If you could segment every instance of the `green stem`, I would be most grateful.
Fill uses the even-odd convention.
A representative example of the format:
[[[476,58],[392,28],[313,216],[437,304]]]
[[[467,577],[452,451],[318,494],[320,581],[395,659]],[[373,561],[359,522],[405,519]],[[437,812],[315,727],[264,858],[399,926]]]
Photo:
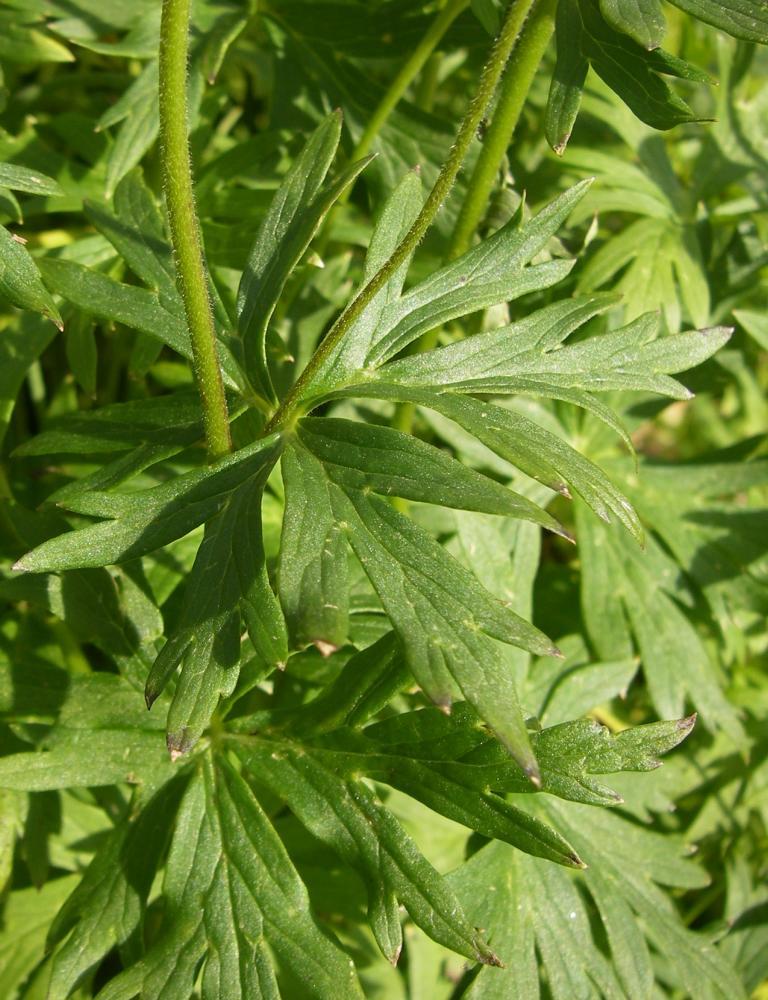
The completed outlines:
[[[269,433],[283,426],[292,419],[301,404],[304,393],[355,322],[396,271],[410,256],[421,241],[451,189],[488,104],[494,92],[507,60],[534,0],[517,0],[508,7],[502,28],[482,73],[478,89],[459,128],[455,142],[421,211],[410,229],[389,259],[362,289],[339,317],[281,404],[265,431]]]
[[[448,0],[411,55],[403,65],[389,86],[372,115],[350,157],[350,162],[356,162],[368,155],[374,142],[386,121],[404,95],[408,88],[429,61],[447,30],[459,14],[467,7],[469,0]],[[350,199],[354,186],[354,181],[346,189],[335,203],[325,222],[321,239],[316,242],[316,250],[322,258],[330,237],[332,223],[338,212]]]
[[[519,119],[532,83],[554,30],[554,19],[557,0],[538,0],[516,46],[501,83],[499,96],[492,120],[485,134],[482,149],[469,182],[467,196],[463,203],[453,232],[447,259],[454,259],[469,249],[475,232],[485,213],[489,198]]]
[[[468,250],[475,232],[483,217],[502,162],[509,146],[534,78],[553,32],[557,0],[535,0],[532,12],[524,27],[502,79],[499,96],[492,120],[485,134],[481,151],[468,184],[467,194],[459,213],[446,256],[447,260],[455,259]],[[411,433],[416,407],[409,402],[397,406],[394,426],[407,433]],[[439,328],[427,332],[413,345],[408,353],[421,353],[433,350],[437,345],[440,334]]]
[[[410,85],[419,74],[453,22],[468,5],[469,0],[448,0],[388,88],[384,96],[370,118],[351,156],[353,162],[361,159],[368,154],[375,139],[389,116],[401,99]]]
[[[439,76],[443,59],[441,52],[434,52],[425,65],[417,86],[414,100],[417,107],[424,111],[431,112],[434,106],[439,80]]]
[[[189,41],[190,0],[163,0],[160,35],[159,68],[159,108],[161,132],[161,158],[167,215],[176,264],[177,282],[184,306],[192,347],[194,372],[201,399],[204,431],[210,458],[214,460],[232,451],[226,398],[216,350],[216,335],[193,187],[191,161],[188,138],[187,72]]]

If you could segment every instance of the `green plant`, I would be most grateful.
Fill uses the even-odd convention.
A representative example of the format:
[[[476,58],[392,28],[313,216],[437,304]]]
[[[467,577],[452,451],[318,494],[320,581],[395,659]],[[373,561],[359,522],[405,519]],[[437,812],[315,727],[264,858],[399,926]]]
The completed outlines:
[[[0,292],[9,303],[0,340],[3,460],[0,652],[0,881],[5,893],[0,986],[7,997],[216,997],[745,997],[767,979],[765,750],[767,562],[764,268],[767,223],[764,52],[768,23],[761,1],[675,3],[668,37],[657,0],[405,3],[395,0],[164,1],[6,0],[0,6],[9,91],[0,138],[0,211],[30,239],[0,228]],[[663,773],[644,777],[695,728]],[[721,80],[716,109],[706,85]]]

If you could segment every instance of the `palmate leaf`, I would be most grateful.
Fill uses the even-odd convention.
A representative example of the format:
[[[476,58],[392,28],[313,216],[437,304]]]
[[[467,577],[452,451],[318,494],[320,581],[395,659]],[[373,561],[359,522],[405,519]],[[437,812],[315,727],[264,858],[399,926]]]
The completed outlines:
[[[380,948],[390,962],[397,963],[402,945],[402,934],[398,909],[400,901],[406,907],[413,920],[433,938],[447,947],[476,961],[493,964],[497,959],[466,919],[457,899],[446,890],[444,881],[424,857],[393,815],[361,781],[340,776],[319,757],[280,743],[249,741],[238,746],[237,752],[254,781],[268,788],[286,802],[304,825],[318,838],[328,844],[351,866],[360,869],[366,882],[369,897],[368,912],[370,922]]]
[[[151,884],[167,845],[171,824],[184,788],[184,778],[174,780],[159,790],[137,817],[116,827],[93,858],[82,879],[57,914],[48,932],[47,948],[55,948],[49,990],[51,997],[66,997],[91,969],[114,947],[126,947],[134,935],[142,929]]]
[[[53,179],[37,171],[24,166],[10,163],[0,163],[0,186],[12,190],[44,196],[58,196],[64,193],[58,183]]]
[[[701,637],[676,600],[691,601],[683,584],[679,583],[680,571],[653,539],[649,539],[645,553],[641,556],[618,536],[605,530],[576,505],[577,531],[581,546],[582,584],[582,608],[589,637],[603,659],[621,658],[633,653],[633,639],[637,644],[649,692],[655,706],[662,715],[683,714],[687,698],[699,709],[704,724],[711,728],[721,727],[738,740],[742,731],[736,712],[723,695],[717,673]]]
[[[674,837],[646,830],[616,814],[586,806],[537,800],[536,812],[566,831],[590,867],[577,877],[587,895],[582,895],[566,872],[497,843],[484,847],[449,879],[475,919],[488,929],[490,939],[511,971],[482,970],[469,984],[468,997],[536,1000],[541,995],[540,978],[544,979],[552,998],[646,997],[658,990],[651,949],[663,957],[662,985],[685,993],[720,1000],[745,996],[737,975],[706,935],[688,931],[661,885],[689,889],[708,884],[706,875],[693,861],[681,857],[683,844]],[[607,940],[607,955],[599,939]]]
[[[748,441],[735,454],[729,450],[710,455],[693,463],[681,463],[673,468],[661,463],[644,462],[638,483],[628,487],[644,518],[672,554],[680,568],[701,592],[726,639],[742,625],[740,614],[764,615],[768,601],[768,582],[765,574],[766,552],[766,507],[755,505],[747,511],[737,501],[743,491],[763,487],[768,483],[768,462],[760,457],[745,461],[757,443]]]
[[[166,912],[156,940],[143,957],[116,977],[100,993],[101,1000],[132,996],[185,1000],[191,994],[202,962],[201,996],[207,1000],[280,996],[272,954],[289,968],[302,969],[302,989],[312,998],[362,998],[352,961],[318,927],[310,911],[307,893],[277,834],[245,782],[223,758],[204,757],[199,763],[182,800],[162,884]]]
[[[543,828],[519,816],[519,811],[498,799],[498,793],[523,793],[544,792],[569,800],[597,806],[611,806],[621,802],[620,796],[593,776],[625,771],[650,771],[660,766],[659,757],[684,740],[693,728],[695,717],[634,727],[615,735],[593,720],[576,720],[532,732],[530,738],[540,761],[541,787],[536,789],[466,703],[459,703],[450,718],[433,707],[405,713],[366,727],[360,734],[340,730],[317,739],[317,746],[303,746],[330,767],[347,774],[365,773],[404,791],[442,813],[482,832],[482,804],[489,808],[496,800],[498,820],[506,813],[507,830],[488,834],[508,841],[523,850],[572,867],[580,864],[578,856],[551,832],[548,841]]]
[[[382,501],[355,488],[338,486],[319,460],[302,448],[287,451],[287,487],[293,480],[311,484],[308,495],[321,514],[315,540],[323,543],[322,555],[306,557],[303,543],[307,536],[306,516],[287,519],[284,524],[282,573],[287,572],[286,593],[289,618],[297,613],[298,599],[308,600],[314,610],[327,603],[329,568],[347,557],[336,545],[345,537],[377,592],[406,649],[409,665],[426,694],[446,709],[458,695],[473,703],[533,778],[537,769],[511,682],[504,675],[503,664],[490,637],[542,653],[557,653],[546,637],[487,593],[470,573],[459,566],[431,536]],[[363,487],[375,489],[375,477],[370,485],[359,463]],[[333,641],[316,634],[309,639],[322,642]],[[333,616],[344,609],[330,608]],[[335,548],[327,549],[329,536]]]
[[[546,288],[564,278],[573,266],[571,261],[551,261],[531,265],[530,261],[541,252],[588,189],[591,182],[584,180],[553,201],[521,227],[514,219],[491,237],[401,295],[405,267],[393,275],[365,313],[351,328],[340,349],[332,354],[304,395],[309,400],[350,380],[359,369],[367,374],[407,347],[423,334],[447,322],[503,301],[510,301],[530,291]],[[402,182],[385,207],[371,241],[374,271],[379,254],[392,249],[418,210],[420,197],[417,179],[412,175]]]
[[[696,114],[666,83],[662,77],[669,76],[711,83],[708,74],[657,48],[663,26],[659,10],[649,0],[625,5],[594,0],[566,0],[558,6],[556,27],[557,61],[552,78],[545,124],[546,138],[557,153],[564,152],[579,110],[587,70],[590,66],[642,121],[657,129],[669,129],[679,124],[697,120]]]
[[[232,745],[254,780],[282,798],[306,827],[362,873],[369,891],[369,916],[380,947],[395,962],[400,948],[400,928],[391,915],[395,900],[401,899],[414,920],[434,939],[481,962],[496,962],[468,927],[459,907],[445,892],[440,880],[390,814],[359,780],[363,774],[404,791],[444,815],[490,837],[500,838],[524,851],[575,868],[582,864],[576,852],[551,827],[506,801],[498,792],[533,790],[525,774],[489,734],[466,703],[457,705],[449,717],[437,709],[418,710],[359,728],[381,704],[382,690],[394,691],[404,682],[396,661],[401,654],[389,636],[348,662],[335,687],[309,706],[310,728],[326,730],[343,724],[320,738],[304,737],[299,744],[289,738],[295,726],[308,721],[306,712],[290,713],[269,736],[236,737]],[[621,799],[590,776],[596,773],[651,769],[660,765],[656,758],[686,737],[693,719],[634,728],[612,738],[604,727],[587,722],[554,727],[532,736],[541,753],[544,790],[583,802],[612,805]]]
[[[594,647],[602,657],[625,656],[637,648],[654,705],[662,714],[679,712],[687,700],[698,708],[708,729],[722,729],[737,741],[743,738],[738,715],[720,692],[721,681],[701,624],[718,636],[718,647],[726,657],[742,657],[752,624],[765,614],[768,592],[765,576],[765,510],[761,506],[746,510],[728,498],[766,483],[766,461],[743,461],[755,447],[752,441],[738,452],[712,455],[710,460],[670,467],[660,463],[643,462],[637,480],[629,479],[617,465],[615,478],[625,477],[626,487],[652,532],[645,557],[639,558],[620,538],[604,533],[577,508],[581,552],[583,617]]]

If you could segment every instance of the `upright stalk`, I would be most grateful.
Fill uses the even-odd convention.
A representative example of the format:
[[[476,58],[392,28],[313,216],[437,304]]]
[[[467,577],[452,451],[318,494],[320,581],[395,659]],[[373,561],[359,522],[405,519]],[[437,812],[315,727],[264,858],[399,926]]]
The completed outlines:
[[[373,142],[387,119],[399,102],[412,82],[421,71],[451,25],[460,13],[468,6],[469,0],[448,0],[397,74],[369,120],[352,154],[352,161],[361,159],[369,153]]]
[[[486,130],[481,151],[468,184],[466,196],[459,212],[446,255],[446,260],[453,260],[468,250],[475,232],[483,217],[502,162],[511,141],[535,75],[553,32],[557,0],[534,0],[533,8],[509,60],[501,82],[499,96],[490,124]],[[398,429],[411,433],[416,408],[410,403],[402,403],[396,409],[395,424]],[[441,332],[437,329],[427,332],[411,346],[410,354],[422,353],[435,349]]]
[[[510,53],[521,31],[534,0],[515,0],[509,6],[500,32],[482,73],[478,89],[459,128],[455,142],[421,211],[410,229],[389,259],[362,289],[337,320],[322,342],[267,426],[267,433],[275,430],[289,422],[301,404],[303,394],[355,322],[376,295],[420,243],[452,186],[503,71]]]
[[[484,214],[502,162],[511,141],[532,83],[554,30],[554,19],[557,0],[537,0],[510,60],[500,86],[499,98],[490,124],[485,134],[482,149],[469,182],[467,195],[462,205],[452,236],[448,254],[448,259],[454,259],[469,249],[473,236]]]
[[[435,55],[436,48],[455,19],[469,5],[469,0],[443,0],[443,6],[409,57],[398,72],[372,114],[350,157],[352,163],[368,155],[374,142],[388,118],[414,80]],[[322,258],[330,236],[332,222],[342,207],[348,202],[354,188],[354,182],[345,189],[328,214],[323,229],[323,235],[316,245],[318,252]]]
[[[182,298],[192,347],[194,373],[200,395],[206,441],[210,457],[213,461],[232,451],[226,398],[216,350],[216,334],[194,195],[188,133],[187,75],[189,43],[190,0],[163,0],[160,35],[159,66],[159,107],[161,134],[161,156],[166,209],[175,261],[178,288]]]

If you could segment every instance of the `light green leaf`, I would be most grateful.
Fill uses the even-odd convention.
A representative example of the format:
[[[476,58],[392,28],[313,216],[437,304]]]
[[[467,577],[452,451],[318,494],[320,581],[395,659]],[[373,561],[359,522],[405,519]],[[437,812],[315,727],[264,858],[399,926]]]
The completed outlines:
[[[38,267],[24,245],[25,241],[15,237],[4,227],[0,226],[0,295],[19,308],[40,313],[54,322],[60,330],[64,328],[60,314],[50,293],[41,279]]]
[[[623,539],[586,516],[583,507],[576,504],[577,535],[582,542],[582,609],[590,639],[600,655],[607,659],[628,656],[635,638],[650,696],[658,712],[666,717],[683,715],[687,698],[699,709],[702,721],[707,728],[723,728],[736,740],[742,732],[737,714],[722,693],[716,669],[697,631],[673,597],[686,599],[685,587],[678,583],[680,570],[651,537],[644,552],[625,544]]]
[[[59,908],[78,883],[79,875],[72,874],[52,879],[40,888],[32,886],[14,891],[8,895],[4,911],[4,929],[0,944],[0,990],[4,997],[14,998],[39,964],[44,947],[47,928]]]
[[[489,929],[508,970],[481,970],[466,994],[474,1000],[507,1000],[512,985],[519,1000],[538,1000],[540,973],[544,974],[554,1000],[608,996],[645,997],[662,986],[656,979],[649,948],[663,956],[663,986],[715,1000],[745,996],[733,970],[705,934],[690,932],[659,885],[689,888],[706,884],[706,876],[692,861],[683,859],[680,839],[643,829],[620,816],[585,806],[538,800],[538,812],[567,832],[590,867],[577,877],[586,893],[583,897],[565,871],[496,843],[483,848],[450,878],[475,920]],[[610,963],[598,942],[604,935],[608,942]],[[598,938],[592,921],[601,924]]]

